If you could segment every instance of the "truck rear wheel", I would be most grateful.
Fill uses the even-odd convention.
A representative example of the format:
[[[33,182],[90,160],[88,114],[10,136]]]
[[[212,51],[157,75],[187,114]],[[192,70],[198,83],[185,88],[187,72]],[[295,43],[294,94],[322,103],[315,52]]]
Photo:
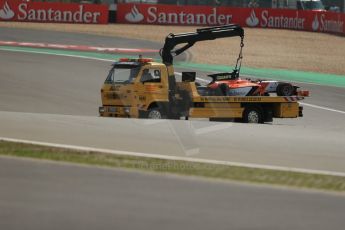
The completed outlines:
[[[294,94],[294,90],[295,91],[293,86],[289,83],[279,83],[279,85],[277,87],[276,92],[277,90],[277,95],[280,96],[292,96]]]
[[[258,107],[252,106],[248,106],[250,107],[246,107],[243,113],[243,122],[248,123],[263,123],[263,115],[262,110]]]
[[[150,119],[166,119],[166,116],[162,113],[160,109],[155,107],[156,108],[152,108],[148,111],[147,118]]]

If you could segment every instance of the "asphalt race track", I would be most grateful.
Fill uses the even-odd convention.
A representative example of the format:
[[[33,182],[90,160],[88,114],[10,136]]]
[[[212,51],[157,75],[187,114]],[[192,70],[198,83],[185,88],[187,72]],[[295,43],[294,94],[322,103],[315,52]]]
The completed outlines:
[[[298,119],[276,120],[273,124],[255,125],[224,123],[214,123],[203,120],[185,121],[159,121],[105,118],[98,117],[98,107],[100,103],[100,89],[110,66],[110,62],[67,57],[4,51],[0,51],[0,137],[14,138],[28,140],[132,152],[268,165],[345,173],[345,113],[345,89],[341,88],[307,84],[298,84],[312,91],[312,97],[304,101],[312,106],[305,106],[304,117]],[[0,229],[57,229],[135,229],[210,229],[216,227],[220,229],[342,229],[345,223],[343,216],[345,205],[343,196],[302,191],[298,191],[209,181],[117,170],[112,170],[12,159],[0,157]],[[49,32],[40,32],[36,39],[31,31],[6,31],[1,27],[0,40],[47,42],[65,43]],[[73,37],[71,44],[86,44],[94,39],[100,44],[104,38],[74,34],[62,36],[66,41]],[[138,48],[129,40],[116,39],[113,44],[109,41],[108,46],[123,46],[127,48]],[[141,42],[139,48],[160,48],[159,44]],[[200,73],[200,78],[207,73]]]
[[[107,62],[67,57],[1,51],[0,61],[1,65],[0,85],[0,118],[1,125],[0,136],[6,137],[73,145],[93,147],[135,152],[183,156],[190,156],[198,158],[230,161],[332,171],[345,172],[345,156],[343,151],[345,135],[345,114],[305,106],[305,117],[300,119],[276,120],[273,125],[253,125],[225,123],[211,123],[204,121],[164,121],[152,122],[144,120],[99,118],[97,113],[100,103],[100,95],[99,91],[111,63]],[[342,99],[344,95],[345,89],[309,85],[305,88],[312,88],[312,93],[316,95],[326,90],[330,96],[311,98],[304,102],[341,110],[343,106]],[[332,97],[332,103],[328,103]]]
[[[0,28],[0,40],[8,41],[25,42],[51,43],[56,44],[75,45],[96,46],[107,47],[130,48],[136,48],[157,49],[161,48],[163,44],[158,44],[153,42],[136,39],[129,39],[94,35],[88,34],[88,35],[73,33],[68,33],[53,31],[45,31],[25,29]]]
[[[345,200],[343,195],[333,195],[314,192],[299,191],[216,181],[201,180],[193,178],[143,173],[119,170],[110,170],[91,167],[57,164],[53,163],[22,160],[14,160],[10,158],[0,158],[0,229],[24,229],[28,230],[45,229],[56,230],[65,229],[83,230],[104,229],[197,229],[203,230],[216,229],[244,229],[289,230],[293,229],[308,230],[343,229],[345,222],[343,217],[345,206]]]

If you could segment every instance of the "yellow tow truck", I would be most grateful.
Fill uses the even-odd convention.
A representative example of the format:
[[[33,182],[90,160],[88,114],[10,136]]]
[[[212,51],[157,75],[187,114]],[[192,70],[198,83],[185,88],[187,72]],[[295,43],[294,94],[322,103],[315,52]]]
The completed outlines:
[[[215,81],[227,79],[238,79],[241,63],[244,32],[240,25],[230,25],[198,29],[195,33],[171,34],[166,37],[165,44],[160,53],[162,57],[163,63],[155,62],[149,58],[140,57],[136,59],[122,58],[113,64],[101,90],[102,106],[98,108],[101,117],[117,117],[163,119],[198,118],[207,118],[211,120],[232,120],[253,123],[271,122],[273,118],[295,118],[303,116],[303,109],[298,102],[308,95],[308,91],[300,91],[292,96],[281,96],[266,94],[231,95],[227,92],[228,88],[221,84],[216,89],[196,84],[196,72],[182,72],[182,77],[178,81],[173,66],[173,57],[178,55],[194,45],[197,41],[202,41],[235,36],[241,37],[241,50],[234,72],[228,73],[212,74],[213,80],[209,85],[214,85]],[[173,50],[180,43],[186,45]],[[251,92],[257,91],[252,88]]]

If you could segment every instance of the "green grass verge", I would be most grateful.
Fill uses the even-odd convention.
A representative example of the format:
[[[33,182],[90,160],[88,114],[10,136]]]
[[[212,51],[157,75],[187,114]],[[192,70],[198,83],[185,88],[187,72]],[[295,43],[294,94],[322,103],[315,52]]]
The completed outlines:
[[[178,174],[230,180],[288,186],[345,192],[345,177],[321,175],[301,173],[240,167],[180,161],[156,159],[151,158],[116,155],[92,152],[81,152],[64,149],[44,147],[40,146],[0,141],[0,155],[50,160],[62,162],[67,162],[92,165],[141,170],[154,172]]]

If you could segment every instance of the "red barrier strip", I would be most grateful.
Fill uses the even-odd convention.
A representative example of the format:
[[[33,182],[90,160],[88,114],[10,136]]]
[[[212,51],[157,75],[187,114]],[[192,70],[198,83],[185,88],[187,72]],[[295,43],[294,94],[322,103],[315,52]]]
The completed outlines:
[[[23,47],[40,48],[61,49],[65,50],[84,51],[94,52],[115,53],[158,53],[158,50],[150,49],[140,49],[124,48],[102,47],[87,46],[71,45],[54,44],[44,43],[19,42],[11,41],[0,41],[0,46],[12,46]]]

